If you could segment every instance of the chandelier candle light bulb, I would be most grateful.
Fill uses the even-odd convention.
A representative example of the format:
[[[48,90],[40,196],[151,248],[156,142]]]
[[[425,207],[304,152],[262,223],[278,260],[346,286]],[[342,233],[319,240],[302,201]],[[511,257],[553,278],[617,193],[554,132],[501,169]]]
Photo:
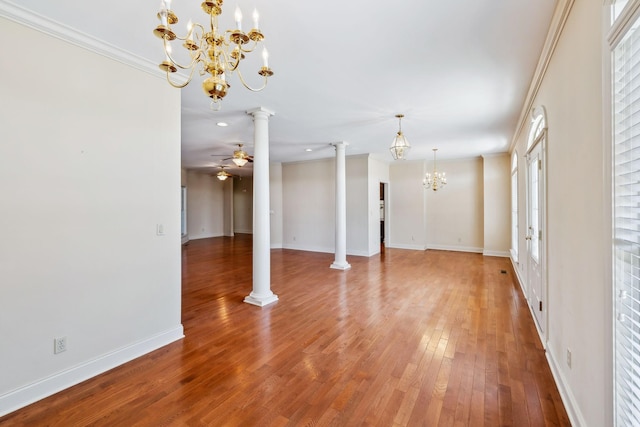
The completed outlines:
[[[240,6],[236,6],[235,12],[234,17],[235,15],[236,28],[240,31],[242,31],[242,17],[243,19],[242,13],[239,7]]]
[[[187,37],[187,41],[192,42],[193,42],[193,24],[191,20],[189,20],[187,26],[187,33],[188,33]]]
[[[259,14],[256,8],[253,12],[253,17],[254,29],[259,29]]]
[[[226,74],[236,72],[242,84],[251,91],[260,91],[266,87],[267,79],[274,74],[268,65],[266,49],[263,49],[263,65],[257,72],[264,79],[261,87],[253,88],[246,82],[240,70],[240,64],[247,54],[253,52],[265,38],[259,28],[259,16],[257,10],[254,10],[253,17],[254,28],[247,33],[242,31],[242,13],[239,7],[236,7],[234,18],[237,29],[224,31],[218,27],[218,16],[222,14],[223,0],[204,0],[201,5],[202,9],[209,17],[209,25],[204,25],[189,21],[185,37],[178,36],[171,27],[178,22],[178,17],[170,8],[170,0],[162,0],[158,17],[161,23],[153,31],[156,36],[162,39],[166,60],[159,64],[159,68],[165,71],[168,83],[177,88],[182,88],[191,82],[197,68],[204,78],[202,90],[211,98],[216,110],[220,108],[220,102],[226,95],[230,86],[226,80]],[[189,62],[181,64],[171,55],[171,43],[180,41],[189,54]],[[181,79],[171,76],[180,69],[189,74]]]

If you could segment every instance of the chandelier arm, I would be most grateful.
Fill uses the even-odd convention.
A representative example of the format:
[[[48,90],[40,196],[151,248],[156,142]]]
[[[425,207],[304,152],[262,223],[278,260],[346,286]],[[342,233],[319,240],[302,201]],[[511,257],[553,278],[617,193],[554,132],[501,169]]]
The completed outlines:
[[[240,45],[240,51],[246,53],[250,53],[254,51],[258,46],[259,42],[254,40],[253,43],[253,45],[250,49],[246,49],[241,46],[243,45]]]
[[[167,48],[170,44],[166,38],[164,40],[164,48],[165,54],[171,63],[179,68],[184,69],[190,69],[195,68],[195,65],[199,60],[202,54],[202,50],[200,47],[195,53],[197,54],[190,54],[191,58],[191,63],[187,66],[183,65],[174,60],[171,54]]]
[[[174,83],[171,79],[170,75],[174,73],[166,72],[166,77],[169,84],[175,88],[183,88],[187,86],[191,81],[193,77],[194,72],[196,68],[196,66],[192,67],[188,77],[187,80],[183,83]]]
[[[229,55],[224,49],[220,49],[220,53],[221,52],[223,56],[222,60],[225,65],[225,69],[229,71],[229,73],[233,73],[238,67],[240,63],[240,58],[237,58],[232,61],[230,60]]]
[[[263,85],[259,88],[253,88],[246,83],[244,79],[240,70],[239,68],[237,71],[238,72],[238,76],[241,82],[244,86],[246,88],[251,91],[256,92],[263,90],[266,87],[268,79],[267,76],[264,76],[264,81]]]

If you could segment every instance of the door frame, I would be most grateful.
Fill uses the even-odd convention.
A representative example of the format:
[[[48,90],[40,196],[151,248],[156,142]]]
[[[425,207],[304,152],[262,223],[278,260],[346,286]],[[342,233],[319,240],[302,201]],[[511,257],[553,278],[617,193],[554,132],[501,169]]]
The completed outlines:
[[[547,182],[546,159],[547,139],[546,116],[543,120],[544,124],[535,135],[529,145],[525,154],[526,190],[526,233],[530,232],[528,228],[530,221],[530,201],[531,193],[530,182],[529,159],[531,152],[539,147],[541,163],[539,177],[539,219],[541,235],[539,243],[539,258],[541,289],[541,298],[543,306],[542,321],[540,326],[535,310],[538,308],[532,306],[532,291],[530,257],[530,241],[525,239],[526,245],[527,268],[526,272],[527,290],[526,298],[542,343],[543,347],[546,348],[548,333],[548,309],[549,305],[548,294],[548,279],[547,275],[548,271],[547,258]]]

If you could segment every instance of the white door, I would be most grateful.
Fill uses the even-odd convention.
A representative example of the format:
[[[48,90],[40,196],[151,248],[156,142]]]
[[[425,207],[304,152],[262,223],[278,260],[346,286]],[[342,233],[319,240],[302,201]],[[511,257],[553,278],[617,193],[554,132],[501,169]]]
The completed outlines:
[[[544,168],[542,150],[544,136],[535,143],[527,155],[527,229],[526,235],[527,245],[527,277],[529,293],[528,297],[531,308],[541,332],[545,334],[546,324],[546,304],[545,261],[544,246],[542,241],[543,237],[544,213]]]

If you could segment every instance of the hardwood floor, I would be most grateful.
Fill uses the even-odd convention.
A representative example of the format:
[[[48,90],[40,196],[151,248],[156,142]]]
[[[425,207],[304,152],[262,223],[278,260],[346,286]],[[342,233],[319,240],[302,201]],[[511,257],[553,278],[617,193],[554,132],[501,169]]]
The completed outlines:
[[[183,322],[186,338],[0,419],[1,426],[174,426],[517,426],[569,425],[568,418],[551,375],[530,314],[515,279],[508,259],[465,253],[387,249],[379,257],[347,257],[353,268],[346,272],[329,269],[334,255],[286,250],[272,250],[272,289],[280,301],[262,309],[242,302],[251,290],[251,236],[238,235],[234,238],[218,238],[193,241],[183,249]]]

